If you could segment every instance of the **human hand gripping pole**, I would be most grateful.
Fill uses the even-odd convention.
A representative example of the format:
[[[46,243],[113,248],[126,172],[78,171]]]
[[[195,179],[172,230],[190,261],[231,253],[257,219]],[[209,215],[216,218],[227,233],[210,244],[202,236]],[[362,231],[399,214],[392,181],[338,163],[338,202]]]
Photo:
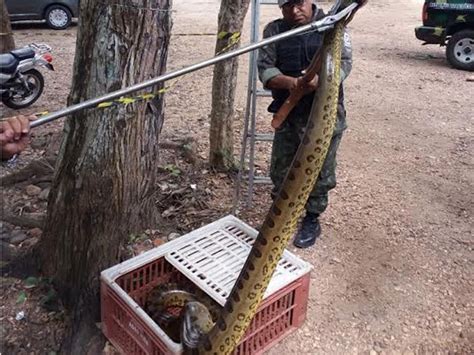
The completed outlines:
[[[29,140],[30,122],[35,120],[37,116],[25,116],[19,115],[10,117],[4,119],[0,119],[0,161],[8,160],[13,158],[20,153],[27,147]]]
[[[357,8],[358,4],[351,4],[351,5],[332,16],[328,16],[322,19],[280,34],[229,52],[224,53],[210,59],[162,75],[144,82],[140,83],[94,98],[81,102],[55,112],[49,112],[32,122],[31,123],[31,128],[37,127],[44,124],[65,116],[87,109],[96,108],[104,108],[112,106],[109,102],[115,101],[125,105],[130,103],[126,95],[151,87],[155,86],[161,83],[217,63],[252,51],[269,44],[309,31],[316,31],[323,32],[332,29],[337,22],[345,18],[353,12]],[[155,96],[146,94],[142,97],[153,97]]]
[[[321,69],[322,60],[320,56],[321,52],[320,50],[315,53],[309,66],[304,72],[303,76],[296,79],[298,84],[295,89],[291,90],[289,96],[273,117],[271,124],[272,128],[277,129],[281,126],[293,109],[303,97],[304,95],[308,94],[306,85],[305,84],[317,79],[318,74]],[[352,20],[354,14],[360,7],[364,6],[367,0],[357,0],[358,6],[349,15],[346,21],[346,24]],[[332,16],[340,5],[339,1],[330,12]]]
[[[290,95],[285,101],[278,111],[278,112],[274,114],[271,124],[272,128],[277,129],[281,126],[286,119],[289,114],[306,93],[306,84],[310,82],[315,79],[321,68],[322,60],[321,61],[320,51],[315,53],[309,66],[305,71],[303,76],[297,79],[297,85],[295,89],[291,90]]]

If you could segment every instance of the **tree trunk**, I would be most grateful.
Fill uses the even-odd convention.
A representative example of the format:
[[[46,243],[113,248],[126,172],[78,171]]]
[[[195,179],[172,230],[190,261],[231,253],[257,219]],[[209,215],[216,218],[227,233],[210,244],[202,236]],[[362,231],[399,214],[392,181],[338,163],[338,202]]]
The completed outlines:
[[[235,90],[237,80],[238,58],[234,58],[215,65],[213,75],[212,104],[210,128],[210,151],[209,160],[210,166],[217,170],[224,171],[234,167],[233,146],[233,129]],[[241,32],[245,16],[247,12],[249,4],[249,0],[222,0],[218,20],[218,33],[226,32],[229,33]],[[228,45],[228,38],[220,39],[218,38],[216,42],[216,53],[218,53]]]
[[[15,48],[15,45],[11,28],[11,25],[7,8],[4,0],[0,0],[1,2],[0,26],[0,53],[4,53],[9,51]]]
[[[153,194],[156,187],[159,149],[158,140],[163,121],[163,101],[161,97],[152,102],[143,102],[78,112],[66,120],[63,139],[50,195],[43,239],[40,248],[41,265],[45,273],[52,275],[64,305],[71,313],[72,325],[70,334],[63,346],[63,352],[70,354],[96,353],[97,348],[90,347],[96,342],[98,330],[95,324],[99,318],[99,276],[101,271],[119,261],[119,249],[131,233],[155,226],[158,220],[154,207]],[[171,0],[81,0],[81,21],[78,34],[73,83],[68,101],[72,104],[149,79],[165,71],[171,27]]]

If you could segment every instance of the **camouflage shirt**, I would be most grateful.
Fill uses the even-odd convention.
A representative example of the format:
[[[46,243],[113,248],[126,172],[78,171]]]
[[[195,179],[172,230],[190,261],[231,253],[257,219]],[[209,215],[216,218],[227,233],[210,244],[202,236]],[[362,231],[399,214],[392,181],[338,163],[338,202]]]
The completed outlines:
[[[258,57],[258,69],[259,77],[265,88],[269,80],[277,76],[282,74],[276,63],[278,62],[277,57],[277,44],[273,43],[260,49]],[[344,36],[344,44],[342,54],[341,80],[345,80],[350,73],[352,68],[352,46],[350,37],[346,29]],[[266,38],[279,34],[280,28],[279,23],[281,23],[282,19],[278,19],[268,24],[265,28],[263,33],[263,37]],[[316,7],[314,7],[312,22],[321,16],[322,10],[320,10]]]

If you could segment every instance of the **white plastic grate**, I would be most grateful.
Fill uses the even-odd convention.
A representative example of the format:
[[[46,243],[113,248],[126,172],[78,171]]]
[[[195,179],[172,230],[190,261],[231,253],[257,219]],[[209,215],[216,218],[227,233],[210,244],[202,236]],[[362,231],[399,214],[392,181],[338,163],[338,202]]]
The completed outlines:
[[[227,298],[232,289],[255,240],[258,232],[233,216],[228,216],[209,225],[186,235],[179,239],[172,249],[164,257],[175,267],[221,305],[225,304]],[[268,287],[264,299],[289,284],[311,270],[311,266],[290,252],[285,251]]]

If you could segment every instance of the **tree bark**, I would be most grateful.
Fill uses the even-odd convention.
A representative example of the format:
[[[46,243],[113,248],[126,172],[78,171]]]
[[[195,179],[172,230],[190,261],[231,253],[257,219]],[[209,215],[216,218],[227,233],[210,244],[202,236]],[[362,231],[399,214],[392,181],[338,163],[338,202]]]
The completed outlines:
[[[235,90],[237,80],[238,62],[238,57],[215,64],[213,75],[212,102],[210,129],[210,147],[209,162],[211,167],[220,171],[225,171],[234,167],[233,146],[233,129]],[[222,0],[218,20],[218,33],[225,32],[230,33],[241,32],[249,4],[249,0]],[[216,42],[216,53],[218,53],[228,45],[228,40],[218,38]]]
[[[4,0],[0,0],[1,4],[0,23],[0,53],[5,53],[15,48],[15,45],[9,16],[7,8]]]
[[[153,194],[156,188],[159,150],[158,140],[163,121],[163,101],[161,97],[153,101],[141,102],[102,109],[95,109],[76,113],[66,120],[63,139],[48,203],[48,210],[40,252],[41,265],[44,272],[53,276],[60,296],[72,319],[71,331],[61,351],[69,354],[97,353],[103,340],[98,338],[98,329],[95,325],[99,318],[99,273],[119,261],[119,249],[131,233],[156,226],[159,217],[154,208]],[[78,33],[73,82],[68,102],[72,104],[149,79],[165,71],[171,27],[171,0],[81,0],[81,21]]]

